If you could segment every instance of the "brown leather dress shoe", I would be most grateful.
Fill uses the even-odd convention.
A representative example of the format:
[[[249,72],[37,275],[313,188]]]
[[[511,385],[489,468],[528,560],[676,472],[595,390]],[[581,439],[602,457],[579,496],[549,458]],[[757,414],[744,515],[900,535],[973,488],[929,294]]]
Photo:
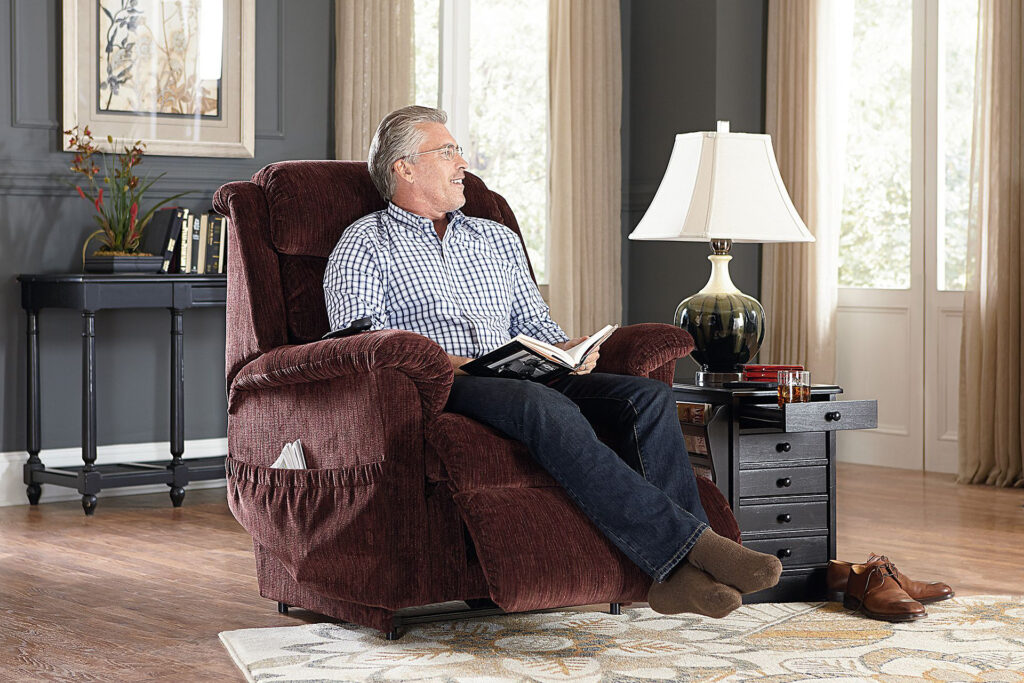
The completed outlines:
[[[844,603],[845,608],[861,612],[872,618],[892,622],[902,622],[915,620],[927,616],[926,608],[907,594],[897,581],[895,571],[888,562],[876,561],[860,565],[851,565]]]
[[[905,575],[886,557],[873,554],[868,558],[867,563],[879,561],[889,564],[895,577],[908,596],[923,604],[930,603],[952,598],[955,594],[952,588],[946,583],[935,581],[928,582],[913,580]],[[853,563],[836,560],[831,560],[827,569],[827,599],[831,601],[843,601]]]

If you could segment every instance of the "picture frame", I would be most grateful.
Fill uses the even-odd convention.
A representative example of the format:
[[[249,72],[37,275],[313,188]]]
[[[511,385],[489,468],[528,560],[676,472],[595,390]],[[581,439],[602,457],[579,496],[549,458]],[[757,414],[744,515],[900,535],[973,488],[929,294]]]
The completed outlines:
[[[253,158],[254,152],[255,0],[63,0],[63,129],[87,125],[104,151],[114,151],[106,136],[118,141],[143,141],[147,155]],[[67,136],[62,136],[64,151],[71,149]]]

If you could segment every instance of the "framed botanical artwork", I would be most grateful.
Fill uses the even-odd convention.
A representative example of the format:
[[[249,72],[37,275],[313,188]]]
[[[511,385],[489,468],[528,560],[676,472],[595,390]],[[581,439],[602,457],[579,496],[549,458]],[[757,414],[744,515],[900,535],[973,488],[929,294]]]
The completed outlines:
[[[255,0],[63,0],[63,128],[88,125],[107,152],[111,148],[105,137],[146,143],[146,154],[185,156],[252,157],[254,152],[254,104]]]

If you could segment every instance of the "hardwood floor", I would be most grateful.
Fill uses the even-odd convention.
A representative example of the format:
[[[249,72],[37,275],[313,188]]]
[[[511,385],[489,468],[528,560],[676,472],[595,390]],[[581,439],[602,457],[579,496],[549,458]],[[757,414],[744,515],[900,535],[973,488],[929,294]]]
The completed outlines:
[[[841,463],[837,473],[838,489],[837,516],[837,555],[839,559],[863,562],[871,552],[887,555],[906,575],[916,579],[939,579],[951,584],[958,595],[983,594],[1024,595],[1024,489],[956,485],[952,475],[947,475]]]
[[[195,681],[244,680],[216,637],[219,631],[243,628],[296,625],[319,617],[297,609],[287,616],[277,614],[274,603],[258,597],[249,537],[237,524],[226,507],[223,489],[189,490],[184,508],[172,509],[166,494],[102,498],[95,517],[85,518],[78,502],[0,508],[0,681],[72,680],[119,681],[160,680]],[[862,562],[871,551],[885,553],[913,578],[940,578],[952,584],[959,594],[1024,594],[1024,490],[956,486],[948,476],[855,465],[841,465],[838,478],[839,558]]]

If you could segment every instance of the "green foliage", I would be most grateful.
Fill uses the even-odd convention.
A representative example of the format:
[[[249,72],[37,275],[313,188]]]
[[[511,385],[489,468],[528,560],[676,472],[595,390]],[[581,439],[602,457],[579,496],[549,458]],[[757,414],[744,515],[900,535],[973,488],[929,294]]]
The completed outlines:
[[[911,196],[911,7],[909,1],[856,0],[851,70],[846,169],[840,242],[839,286],[850,287],[905,288],[910,286],[911,233],[910,226]]]
[[[63,132],[69,136],[69,143],[75,152],[70,169],[73,174],[82,176],[88,189],[84,189],[80,183],[74,187],[81,198],[91,203],[95,212],[93,217],[97,225],[103,251],[133,253],[138,250],[143,231],[158,208],[188,192],[179,193],[152,205],[147,209],[142,208],[143,195],[163,174],[151,180],[136,175],[135,167],[142,163],[145,145],[137,139],[130,146],[124,141],[115,141],[111,136],[107,136],[108,143],[122,150],[108,156],[96,146],[89,128],[76,126]],[[96,156],[102,161],[102,168],[96,163]],[[102,171],[102,182],[96,181]]]
[[[843,208],[841,228],[839,285],[847,287],[908,288],[911,283],[911,115],[912,5],[911,0],[856,0],[855,4]],[[940,5],[943,99],[939,102],[942,137],[938,194],[945,208],[937,218],[937,254],[928,257],[938,259],[940,289],[964,289],[967,234],[977,11],[977,4],[966,0],[944,0]]]
[[[940,28],[943,38],[943,50],[945,54],[943,113],[944,125],[944,154],[945,215],[940,217],[940,240],[943,254],[940,287],[950,290],[964,290],[966,283],[966,263],[970,186],[971,140],[973,129],[973,99],[975,83],[975,69],[978,4],[967,0],[949,0],[940,3]]]

